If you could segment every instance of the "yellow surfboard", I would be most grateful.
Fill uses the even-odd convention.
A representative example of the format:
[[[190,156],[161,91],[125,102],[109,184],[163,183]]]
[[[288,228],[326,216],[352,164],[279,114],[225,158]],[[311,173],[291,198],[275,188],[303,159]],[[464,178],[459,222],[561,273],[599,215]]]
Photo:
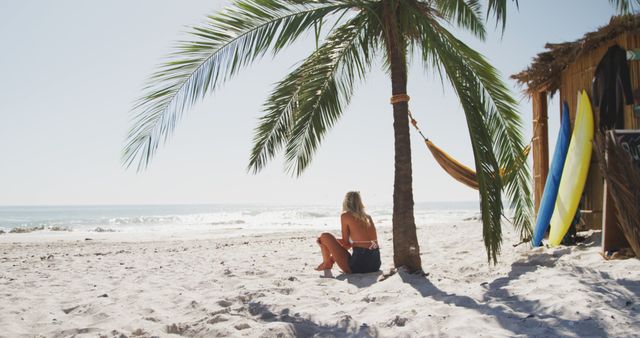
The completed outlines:
[[[589,169],[592,152],[592,143],[594,135],[594,125],[593,114],[591,104],[587,93],[583,90],[578,96],[577,113],[573,131],[566,158],[559,186],[558,194],[550,223],[549,246],[555,246],[559,245],[570,226],[575,216],[584,187]]]

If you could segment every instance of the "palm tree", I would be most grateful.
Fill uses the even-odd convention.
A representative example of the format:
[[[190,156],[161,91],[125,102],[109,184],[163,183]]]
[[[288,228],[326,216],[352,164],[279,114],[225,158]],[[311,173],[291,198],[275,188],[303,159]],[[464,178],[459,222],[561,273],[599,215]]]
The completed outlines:
[[[631,14],[637,12],[639,6],[640,8],[640,0],[609,0],[610,4],[615,7],[618,12],[618,14],[624,15],[625,14]]]
[[[522,160],[522,125],[516,110],[516,103],[492,66],[479,54],[454,36],[447,27],[454,26],[470,32],[482,40],[486,36],[482,8],[478,0],[324,0],[310,1],[288,0],[239,0],[225,10],[209,17],[206,23],[192,30],[193,41],[183,42],[167,62],[151,77],[143,95],[134,108],[134,119],[123,154],[123,164],[127,167],[137,165],[138,171],[146,168],[161,142],[165,142],[186,110],[204,95],[213,91],[247,65],[269,52],[276,54],[296,40],[315,32],[317,47],[300,65],[277,84],[264,105],[265,113],[256,129],[248,170],[257,174],[278,151],[284,152],[287,171],[296,177],[304,171],[328,129],[339,119],[351,99],[356,82],[364,80],[376,58],[381,57],[390,76],[392,88],[395,146],[395,169],[393,201],[393,229],[394,263],[396,267],[405,266],[411,271],[421,271],[421,261],[414,220],[410,139],[408,120],[407,72],[411,52],[417,54],[425,67],[434,71],[451,84],[458,96],[466,117],[477,171],[484,238],[488,259],[496,262],[501,243],[502,189],[509,195],[515,211],[514,224],[523,237],[530,233],[529,171],[527,166],[520,166],[503,179],[498,174],[500,166],[512,168]],[[487,13],[505,26],[507,0],[488,0]],[[321,34],[326,23],[332,23],[332,28]]]

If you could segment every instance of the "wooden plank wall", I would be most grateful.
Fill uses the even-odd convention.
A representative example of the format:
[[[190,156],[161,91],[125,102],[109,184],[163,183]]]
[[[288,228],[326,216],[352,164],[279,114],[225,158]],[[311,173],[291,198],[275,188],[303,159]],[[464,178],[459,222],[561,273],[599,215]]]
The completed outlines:
[[[629,61],[631,80],[632,88],[635,94],[636,90],[640,90],[640,61]],[[631,106],[626,106],[625,111],[625,129],[640,129],[640,116],[635,115]],[[622,47],[636,49],[640,48],[640,34],[627,34],[625,37],[626,43],[626,47],[624,46]]]
[[[533,110],[533,137],[532,141],[533,159],[533,164],[534,206],[536,211],[538,211],[549,168],[548,124],[548,111],[547,92],[539,92],[534,94],[532,98]]]
[[[591,89],[594,72],[599,62],[610,46],[617,44],[626,49],[633,49],[640,48],[640,34],[624,34],[613,40],[595,49],[590,53],[579,58],[561,73],[560,104],[557,111],[551,110],[548,117],[560,119],[561,106],[563,101],[568,101],[572,125],[575,119],[578,91],[585,89],[591,98]],[[591,165],[585,189],[586,194],[582,208],[585,212],[583,214],[587,229],[601,229],[602,223],[603,180],[598,167],[597,159],[594,153],[591,161]],[[632,87],[634,91],[640,87],[640,61],[629,61]],[[640,125],[640,118],[634,116],[631,106],[626,106],[625,111],[625,129],[637,129]],[[597,129],[599,124],[599,110],[594,108]]]

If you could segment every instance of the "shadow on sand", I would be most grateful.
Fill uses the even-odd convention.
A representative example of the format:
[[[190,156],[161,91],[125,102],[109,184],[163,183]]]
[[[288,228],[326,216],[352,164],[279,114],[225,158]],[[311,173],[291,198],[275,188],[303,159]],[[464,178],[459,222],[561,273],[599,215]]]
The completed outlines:
[[[298,314],[291,315],[289,308],[282,309],[278,313],[274,312],[277,307],[268,305],[260,301],[248,303],[248,312],[255,319],[267,323],[282,323],[287,325],[289,329],[283,329],[264,332],[263,336],[287,336],[292,335],[296,337],[378,337],[379,333],[376,328],[365,324],[359,325],[353,319],[350,315],[344,315],[334,324],[325,324],[313,321],[312,319],[303,317]],[[377,282],[379,277],[382,275],[382,271],[372,273],[358,274],[341,274],[334,277],[330,270],[324,270],[320,278],[334,278],[338,280],[345,281],[359,288],[365,288],[370,286]]]
[[[272,323],[279,322],[288,324],[292,332],[279,332],[285,335],[292,334],[296,337],[378,337],[379,334],[376,328],[365,324],[358,326],[350,315],[344,315],[335,325],[324,324],[315,322],[310,319],[299,316],[296,314],[292,316],[288,308],[283,309],[279,313],[275,313],[270,310],[270,306],[266,305],[261,302],[251,302],[248,309],[249,313],[259,319],[260,321]],[[278,332],[271,332],[275,335],[280,336]],[[265,332],[265,336],[268,336],[269,332]]]
[[[608,332],[600,325],[598,320],[585,314],[571,317],[576,319],[561,318],[559,314],[545,307],[540,301],[529,299],[525,296],[514,294],[509,289],[509,284],[520,279],[524,275],[545,267],[553,267],[557,265],[558,259],[572,250],[566,249],[548,253],[531,254],[525,259],[514,262],[508,274],[483,285],[486,289],[481,300],[441,290],[424,276],[410,274],[401,269],[397,272],[402,281],[417,290],[421,296],[449,305],[474,311],[493,318],[506,330],[511,331],[510,335],[539,336],[609,336]],[[376,337],[380,335],[377,328],[364,324],[360,325],[348,315],[344,315],[334,324],[325,324],[303,317],[298,314],[291,315],[289,308],[276,311],[277,307],[259,302],[249,302],[247,311],[256,319],[266,323],[282,323],[288,334],[301,337],[315,336],[348,337]],[[582,289],[587,289],[580,292],[596,292],[603,295],[603,301],[630,319],[638,316],[638,310],[630,305],[629,294],[638,294],[640,290],[640,282],[626,279],[614,279],[607,273],[583,267],[563,265],[561,270],[576,278],[569,281]],[[363,274],[342,274],[335,277],[325,271],[325,277],[345,281],[359,288],[365,288],[377,283],[382,272]],[[264,333],[278,335],[277,330]]]
[[[379,277],[384,273],[381,271],[377,271],[377,272],[357,274],[343,274],[336,277],[337,280],[346,281],[351,284],[359,288],[365,288],[370,286],[377,282]]]
[[[521,260],[513,263],[508,276],[499,278],[487,284],[483,301],[479,302],[470,297],[442,291],[423,276],[410,274],[403,270],[398,272],[402,280],[413,287],[424,297],[428,297],[443,303],[473,310],[492,317],[498,321],[502,327],[517,335],[564,336],[568,334],[579,336],[608,336],[607,332],[593,318],[587,317],[576,320],[566,319],[545,311],[539,301],[527,299],[513,294],[506,288],[510,282],[517,280],[523,275],[545,266],[550,267],[554,266],[561,255],[541,253],[529,256],[526,260]],[[620,304],[628,303],[625,296],[612,290],[614,286],[607,287],[607,283],[614,285],[619,285],[633,292],[637,292],[640,288],[637,282],[633,283],[628,280],[619,280],[611,279],[608,275],[595,271],[582,268],[575,268],[575,273],[581,276],[580,283],[590,291],[602,293],[608,298],[622,297],[611,301]],[[636,315],[628,308],[628,315],[632,318]],[[600,281],[595,284],[588,281]],[[548,320],[553,319],[553,326]]]

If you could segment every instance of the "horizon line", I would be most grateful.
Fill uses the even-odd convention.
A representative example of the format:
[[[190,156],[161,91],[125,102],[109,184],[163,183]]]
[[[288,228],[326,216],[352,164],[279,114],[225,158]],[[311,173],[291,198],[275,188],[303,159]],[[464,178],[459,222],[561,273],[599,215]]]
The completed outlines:
[[[257,202],[221,202],[199,203],[126,203],[122,204],[114,203],[110,203],[62,204],[0,204],[0,208],[19,207],[116,207],[139,206],[264,206],[329,206],[333,203],[297,203],[275,202]],[[433,203],[479,203],[479,200],[432,200],[430,201],[420,201],[414,202],[414,204]],[[376,206],[381,205],[392,205],[392,202],[385,202],[383,203],[370,203],[366,205]]]

